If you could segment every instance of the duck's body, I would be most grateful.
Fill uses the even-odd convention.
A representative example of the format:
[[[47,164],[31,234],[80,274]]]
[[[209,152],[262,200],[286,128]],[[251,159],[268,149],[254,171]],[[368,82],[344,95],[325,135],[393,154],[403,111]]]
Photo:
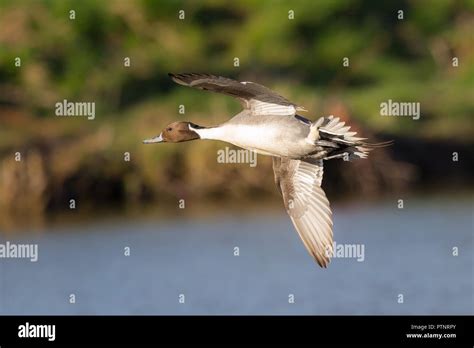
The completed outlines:
[[[145,143],[170,142],[177,142],[201,139],[207,139],[224,141],[245,149],[255,151],[260,154],[272,156],[275,182],[283,198],[285,207],[299,235],[307,249],[321,267],[327,267],[333,252],[332,212],[325,194],[321,187],[323,172],[323,160],[338,158],[349,160],[356,158],[366,158],[370,149],[388,144],[366,144],[363,138],[355,137],[356,132],[350,132],[350,128],[333,116],[321,117],[315,123],[295,113],[300,110],[305,110],[265,87],[251,82],[240,82],[227,78],[203,74],[170,74],[173,80],[179,84],[229,95],[238,99],[245,109],[223,124],[213,127],[202,127],[189,122],[176,122],[166,127],[159,136],[145,141]]]
[[[296,158],[304,157],[316,149],[316,146],[306,141],[306,139],[310,131],[310,120],[302,121],[302,117],[299,119],[294,116],[268,115],[264,115],[257,117],[250,115],[247,111],[243,111],[226,122],[216,127],[199,129],[194,130],[199,134],[201,139],[208,139],[225,141],[240,147],[265,155]]]

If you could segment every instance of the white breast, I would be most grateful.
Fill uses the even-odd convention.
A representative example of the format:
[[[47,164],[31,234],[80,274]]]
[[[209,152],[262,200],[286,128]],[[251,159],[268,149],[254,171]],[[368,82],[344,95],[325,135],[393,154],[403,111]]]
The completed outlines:
[[[202,139],[210,139],[219,140],[231,143],[237,146],[265,155],[297,157],[303,155],[303,153],[310,150],[307,143],[302,139],[295,139],[291,137],[291,132],[280,127],[272,127],[267,124],[260,124],[247,125],[237,124],[225,124],[219,127],[203,129],[195,129]]]

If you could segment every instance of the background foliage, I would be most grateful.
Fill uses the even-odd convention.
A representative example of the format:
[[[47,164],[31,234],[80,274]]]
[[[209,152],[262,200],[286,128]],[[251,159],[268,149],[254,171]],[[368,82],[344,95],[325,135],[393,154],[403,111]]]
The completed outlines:
[[[324,114],[333,114],[350,119],[366,135],[398,139],[400,147],[374,158],[376,165],[368,163],[345,166],[344,173],[326,175],[329,191],[379,193],[389,188],[399,190],[421,186],[424,178],[441,173],[423,164],[422,158],[447,162],[451,152],[442,146],[434,154],[432,144],[454,144],[472,155],[474,60],[473,38],[474,26],[474,1],[363,1],[359,0],[279,1],[125,1],[0,1],[0,208],[4,216],[24,216],[24,209],[37,210],[39,217],[49,210],[64,209],[69,197],[81,198],[93,206],[120,203],[130,204],[181,197],[219,198],[227,195],[243,199],[274,192],[269,159],[260,157],[257,170],[241,165],[217,165],[214,152],[225,145],[216,143],[143,146],[141,140],[157,134],[169,122],[183,118],[205,126],[220,123],[239,110],[239,105],[230,98],[195,91],[175,85],[167,76],[168,72],[206,72],[264,83],[310,111],[306,118],[315,119]],[[55,117],[54,104],[63,100],[96,102],[96,119]],[[389,100],[421,102],[421,119],[380,116],[380,103]],[[468,162],[457,175],[469,179],[472,164]],[[15,151],[21,151],[25,159],[19,164],[12,159]],[[133,161],[124,163],[123,152],[130,152]],[[179,104],[186,105],[186,115],[178,114]],[[342,67],[343,57],[349,57],[350,67]],[[124,67],[124,57],[130,57],[131,67]],[[15,57],[21,57],[21,68],[14,65]],[[452,57],[459,58],[459,67],[453,67]],[[178,19],[180,9],[185,11],[185,20]],[[75,20],[69,19],[70,9],[75,11]],[[404,19],[397,19],[399,9],[403,11]],[[294,11],[294,20],[287,18],[290,10]],[[236,56],[240,62],[240,67],[233,66]],[[361,178],[374,177],[369,183]]]

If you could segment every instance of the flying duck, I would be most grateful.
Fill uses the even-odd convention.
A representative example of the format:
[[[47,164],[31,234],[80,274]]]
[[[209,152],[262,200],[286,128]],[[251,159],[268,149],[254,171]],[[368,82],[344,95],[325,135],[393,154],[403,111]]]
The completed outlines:
[[[174,143],[200,139],[220,140],[265,155],[272,156],[275,183],[282,196],[286,210],[306,248],[320,266],[326,268],[333,253],[333,230],[332,213],[329,202],[321,186],[323,174],[323,161],[338,158],[349,160],[357,158],[366,158],[371,149],[388,145],[392,142],[373,144],[366,143],[364,138],[356,137],[356,132],[351,132],[349,127],[337,117],[329,116],[322,117],[313,122],[297,114],[298,111],[307,111],[302,107],[297,105],[264,86],[251,82],[242,82],[219,76],[191,73],[175,74],[169,73],[172,80],[182,85],[232,96],[242,104],[243,110],[225,123],[212,127],[203,127],[190,122],[174,122],[165,127],[158,136],[144,141],[144,144],[168,142]]]

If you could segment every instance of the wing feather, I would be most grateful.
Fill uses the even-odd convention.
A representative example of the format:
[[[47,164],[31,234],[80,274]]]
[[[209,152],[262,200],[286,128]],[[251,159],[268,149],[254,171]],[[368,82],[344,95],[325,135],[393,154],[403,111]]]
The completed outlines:
[[[321,267],[327,267],[333,250],[332,214],[328,200],[321,186],[323,171],[322,160],[296,160],[285,158],[278,158],[274,157],[274,166],[275,181],[283,197],[285,207],[305,247]]]
[[[259,84],[251,82],[241,82],[220,76],[216,76],[208,74],[187,73],[179,74],[168,73],[172,80],[179,84],[199,89],[220,93],[231,96],[239,100],[245,110],[249,110],[251,115],[295,115],[297,111],[306,111],[305,109],[295,104],[268,88]]]

